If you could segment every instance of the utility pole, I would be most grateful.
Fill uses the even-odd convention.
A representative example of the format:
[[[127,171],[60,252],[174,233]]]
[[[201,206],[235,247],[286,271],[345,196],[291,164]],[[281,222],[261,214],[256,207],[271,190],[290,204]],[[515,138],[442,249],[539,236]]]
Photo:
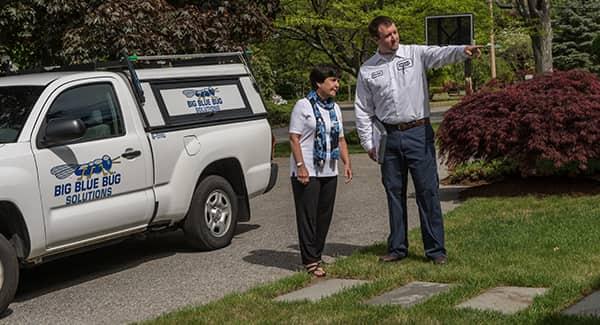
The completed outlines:
[[[495,38],[494,25],[493,4],[493,0],[488,0],[491,20],[490,39],[490,59],[491,73],[491,77],[492,79],[496,79],[496,71],[495,44]]]

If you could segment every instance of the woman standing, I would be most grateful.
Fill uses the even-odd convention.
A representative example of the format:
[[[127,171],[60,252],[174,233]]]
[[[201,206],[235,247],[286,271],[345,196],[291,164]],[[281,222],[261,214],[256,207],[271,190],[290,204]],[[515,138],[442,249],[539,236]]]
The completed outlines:
[[[349,183],[352,178],[352,171],[346,142],[344,138],[341,110],[333,99],[339,88],[340,71],[330,65],[318,65],[311,70],[310,77],[312,89],[305,98],[300,99],[294,107],[291,117],[289,130],[292,154],[290,158],[291,180],[294,197],[299,240],[302,262],[309,273],[319,278],[327,275],[320,265],[322,253],[332,217],[336,193],[338,169],[337,162],[341,159],[344,164],[345,183]]]

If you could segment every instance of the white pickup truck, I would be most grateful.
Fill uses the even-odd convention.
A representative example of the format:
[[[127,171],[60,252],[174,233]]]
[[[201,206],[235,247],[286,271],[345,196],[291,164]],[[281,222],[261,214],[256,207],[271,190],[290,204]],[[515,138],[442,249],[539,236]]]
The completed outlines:
[[[223,54],[127,58],[117,63],[97,64],[38,73],[24,73],[0,78],[0,313],[5,311],[16,291],[20,266],[32,265],[86,248],[148,231],[183,228],[186,237],[194,248],[205,250],[223,247],[230,243],[238,221],[247,221],[250,217],[249,198],[269,191],[276,184],[277,166],[272,163],[272,137],[264,106],[243,55],[236,53]]]

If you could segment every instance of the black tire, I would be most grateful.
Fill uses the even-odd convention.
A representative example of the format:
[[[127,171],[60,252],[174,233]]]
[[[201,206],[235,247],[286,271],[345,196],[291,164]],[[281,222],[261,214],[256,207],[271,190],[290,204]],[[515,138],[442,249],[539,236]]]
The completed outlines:
[[[205,178],[197,187],[194,193],[190,209],[183,225],[183,230],[190,245],[197,249],[204,250],[212,250],[224,247],[230,244],[234,234],[237,222],[238,209],[237,202],[237,197],[235,192],[227,180],[220,176],[212,175]]]
[[[0,234],[0,315],[3,315],[14,298],[17,289],[19,278],[19,266],[15,250],[8,240],[4,236]]]

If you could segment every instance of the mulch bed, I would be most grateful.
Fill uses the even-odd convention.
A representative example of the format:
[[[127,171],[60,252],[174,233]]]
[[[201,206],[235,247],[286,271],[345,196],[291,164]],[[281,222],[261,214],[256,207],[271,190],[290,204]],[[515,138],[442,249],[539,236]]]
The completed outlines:
[[[560,195],[584,196],[591,195],[600,195],[600,180],[588,178],[552,177],[530,177],[526,178],[512,177],[494,183],[474,184],[462,184],[465,185],[474,186],[461,191],[459,195],[461,199],[476,197],[513,197],[530,195],[537,196]]]

